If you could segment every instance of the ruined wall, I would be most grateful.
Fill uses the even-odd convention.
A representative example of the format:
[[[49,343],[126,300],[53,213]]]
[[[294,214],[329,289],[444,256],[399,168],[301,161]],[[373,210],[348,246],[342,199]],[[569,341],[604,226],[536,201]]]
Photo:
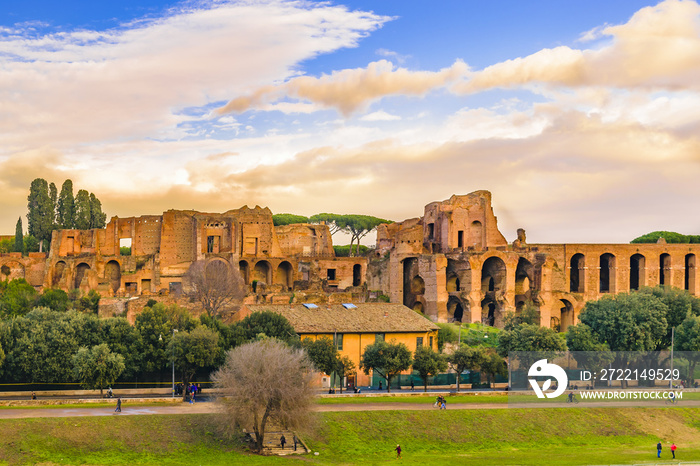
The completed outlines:
[[[274,229],[276,235],[282,252],[285,256],[335,256],[334,252],[329,228],[327,225],[307,224],[290,224],[292,225],[276,226]]]

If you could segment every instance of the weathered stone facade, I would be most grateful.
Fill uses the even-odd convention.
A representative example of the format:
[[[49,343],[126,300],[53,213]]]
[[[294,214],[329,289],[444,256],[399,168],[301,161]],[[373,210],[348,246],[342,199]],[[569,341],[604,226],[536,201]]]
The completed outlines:
[[[335,257],[327,225],[303,224],[275,227],[269,208],[244,207],[221,214],[169,210],[161,215],[111,219],[105,229],[79,230],[61,230],[53,232],[50,254],[30,254],[29,258],[14,253],[0,255],[0,267],[4,274],[1,278],[24,278],[37,288],[79,289],[83,291],[96,290],[106,297],[128,297],[161,294],[178,295],[182,288],[182,277],[195,260],[224,261],[240,269],[245,283],[249,285],[250,300],[254,302],[289,301],[294,291],[313,301],[332,300],[328,295],[345,290],[344,298],[363,296],[367,259],[359,257]],[[130,255],[120,255],[120,246],[130,246]]]
[[[527,244],[524,230],[518,230],[518,239],[509,245],[499,230],[491,205],[491,194],[487,191],[478,191],[464,196],[453,196],[446,201],[429,203],[425,208],[424,216],[389,225],[382,225],[378,228],[376,258],[370,265],[368,283],[369,289],[381,289],[390,296],[392,302],[401,303],[418,311],[435,321],[483,322],[489,325],[501,326],[505,312],[516,311],[530,303],[540,309],[541,325],[564,329],[576,322],[585,303],[611,293],[627,292],[644,286],[671,285],[697,295],[700,288],[699,278],[696,272],[696,257],[700,252],[700,244]]]

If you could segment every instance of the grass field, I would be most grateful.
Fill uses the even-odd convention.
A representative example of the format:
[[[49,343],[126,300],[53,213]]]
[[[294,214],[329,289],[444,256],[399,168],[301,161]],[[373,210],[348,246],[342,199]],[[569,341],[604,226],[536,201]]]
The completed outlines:
[[[630,464],[656,460],[655,444],[659,439],[665,444],[664,459],[670,460],[669,442],[674,441],[680,446],[677,455],[681,461],[700,460],[700,409],[682,408],[635,408],[615,409],[602,408],[577,410],[555,409],[526,409],[428,411],[339,412],[318,414],[316,432],[302,436],[308,445],[319,454],[295,458],[262,457],[247,453],[244,445],[222,438],[214,427],[214,415],[121,416],[0,420],[0,464],[127,465],[320,464],[395,464],[393,448],[400,442],[404,452],[403,464],[516,465]]]

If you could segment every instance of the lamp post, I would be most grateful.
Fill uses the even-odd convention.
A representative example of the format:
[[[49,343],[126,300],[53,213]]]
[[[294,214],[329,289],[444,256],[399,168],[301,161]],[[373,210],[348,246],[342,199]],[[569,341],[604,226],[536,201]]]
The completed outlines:
[[[175,398],[175,380],[174,359],[174,341],[171,343],[172,347],[172,398]],[[174,339],[175,333],[178,332],[178,329],[173,329],[173,341]]]

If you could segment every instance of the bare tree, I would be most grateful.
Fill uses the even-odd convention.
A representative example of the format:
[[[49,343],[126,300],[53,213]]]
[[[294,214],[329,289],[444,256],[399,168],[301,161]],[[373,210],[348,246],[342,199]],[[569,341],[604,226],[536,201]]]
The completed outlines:
[[[236,428],[244,428],[255,433],[255,447],[258,452],[262,451],[265,429],[269,422],[286,429],[300,428],[310,423],[314,392],[313,382],[315,378],[312,364],[303,350],[291,348],[281,341],[274,339],[266,339],[245,344],[232,349],[228,352],[225,364],[212,375],[215,386],[220,392],[219,402],[227,425]]]
[[[208,262],[201,260],[193,262],[183,277],[184,291],[189,298],[200,303],[210,317],[217,317],[227,310],[237,310],[246,294],[245,284],[238,269],[223,261],[217,260]]]

